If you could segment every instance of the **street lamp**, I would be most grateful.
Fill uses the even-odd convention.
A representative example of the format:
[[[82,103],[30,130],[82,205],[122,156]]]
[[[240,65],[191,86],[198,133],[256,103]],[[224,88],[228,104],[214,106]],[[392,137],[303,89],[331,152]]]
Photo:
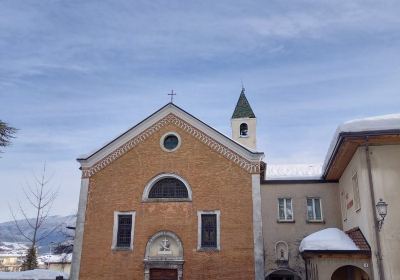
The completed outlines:
[[[381,199],[380,199],[378,203],[376,205],[376,209],[377,209],[379,216],[380,214],[381,219],[378,220],[378,230],[380,231],[382,227],[384,220],[387,214],[387,210],[388,204]]]

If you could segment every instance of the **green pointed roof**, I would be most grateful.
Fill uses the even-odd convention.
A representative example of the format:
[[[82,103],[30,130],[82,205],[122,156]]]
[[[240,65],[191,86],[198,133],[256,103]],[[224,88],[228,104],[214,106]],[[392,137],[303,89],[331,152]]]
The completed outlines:
[[[243,87],[242,90],[236,106],[232,116],[232,119],[243,118],[256,118],[256,117],[245,95],[245,90]]]

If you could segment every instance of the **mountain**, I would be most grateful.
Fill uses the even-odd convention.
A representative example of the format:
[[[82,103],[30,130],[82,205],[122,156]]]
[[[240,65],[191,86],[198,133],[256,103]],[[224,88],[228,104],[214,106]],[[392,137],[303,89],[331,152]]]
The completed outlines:
[[[74,230],[66,229],[66,226],[75,226],[76,222],[76,215],[71,215],[67,216],[49,216],[46,222],[39,231],[39,236],[49,233],[49,235],[39,242],[38,245],[39,255],[50,251],[50,247],[55,243],[59,243],[69,239],[72,239],[74,234]],[[23,236],[18,229],[13,220],[12,221],[0,223],[0,242],[20,243],[27,244],[28,242]],[[26,220],[19,220],[17,221],[25,235],[31,235],[33,231]],[[33,223],[35,219],[30,219],[29,222]]]

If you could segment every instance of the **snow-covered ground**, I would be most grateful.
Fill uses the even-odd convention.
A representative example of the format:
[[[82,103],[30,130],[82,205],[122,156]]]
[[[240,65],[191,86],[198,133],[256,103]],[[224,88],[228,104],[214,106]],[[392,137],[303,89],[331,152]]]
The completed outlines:
[[[38,280],[55,280],[57,276],[62,276],[65,278],[63,279],[68,279],[68,275],[64,273],[57,271],[48,270],[42,269],[37,269],[33,270],[17,272],[0,272],[0,279],[4,279],[11,280],[16,279],[23,280],[21,279]]]
[[[322,251],[331,250],[335,251],[336,250],[354,251],[359,249],[350,237],[345,233],[339,229],[335,228],[329,228],[313,233],[309,235],[302,240],[299,248],[300,252],[311,250],[320,250]]]

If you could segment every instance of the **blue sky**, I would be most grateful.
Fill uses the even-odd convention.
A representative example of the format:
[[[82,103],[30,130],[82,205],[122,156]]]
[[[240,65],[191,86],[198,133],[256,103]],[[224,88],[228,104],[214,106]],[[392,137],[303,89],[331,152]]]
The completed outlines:
[[[80,183],[77,156],[98,147],[135,124],[168,102],[167,94],[172,88],[178,93],[175,103],[225,134],[230,135],[230,117],[240,92],[242,79],[246,88],[246,94],[258,118],[258,148],[265,152],[267,163],[322,163],[334,131],[339,123],[355,118],[400,112],[400,1],[394,1],[173,1],[118,1],[38,0],[34,1],[2,0],[0,6],[0,118],[19,129],[16,140],[0,157],[0,222],[10,219],[7,203],[14,205],[22,193],[21,189],[26,182],[32,182],[32,173],[38,173],[45,160],[52,175],[52,184],[61,189],[53,214],[70,214],[76,211]]]

